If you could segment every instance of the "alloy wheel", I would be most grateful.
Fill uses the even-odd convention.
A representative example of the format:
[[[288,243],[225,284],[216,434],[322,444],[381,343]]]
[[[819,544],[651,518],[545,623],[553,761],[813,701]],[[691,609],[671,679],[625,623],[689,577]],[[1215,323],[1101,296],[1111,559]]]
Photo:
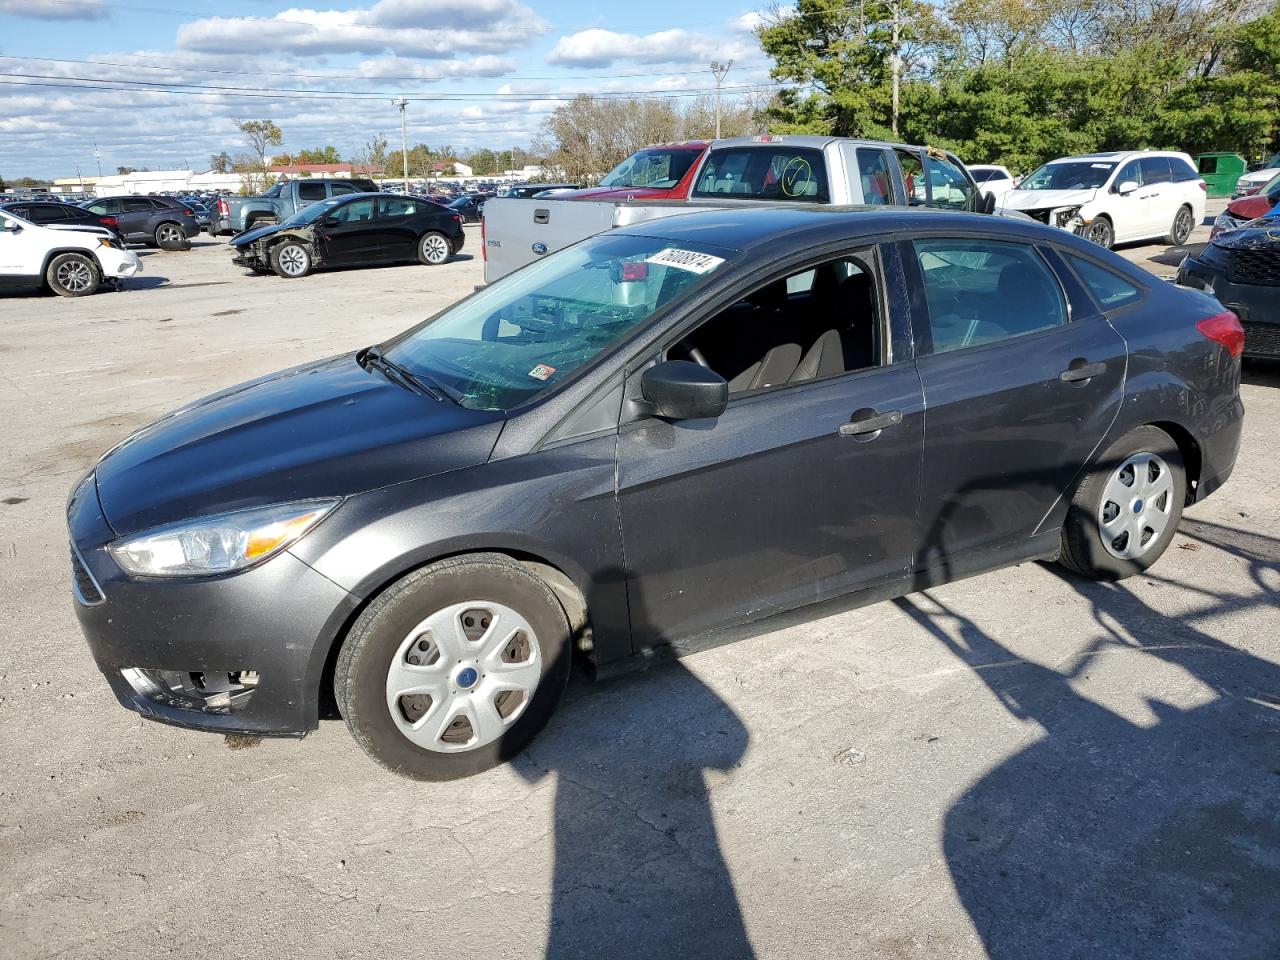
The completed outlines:
[[[447,260],[449,253],[449,245],[445,237],[436,233],[430,233],[425,236],[421,242],[421,246],[423,259],[432,264],[440,264]]]
[[[1109,477],[1103,491],[1099,507],[1098,522],[1101,542],[1111,555],[1121,560],[1134,560],[1145,554],[1158,540],[1167,527],[1173,511],[1173,476],[1166,462],[1156,454],[1136,453],[1127,458]]]
[[[452,604],[422,620],[401,642],[388,668],[386,683],[386,706],[399,731],[417,746],[434,752],[455,753],[481,748],[499,739],[523,712],[532,699],[543,669],[539,641],[527,619],[511,607],[485,599]]]
[[[1105,248],[1110,248],[1113,240],[1110,224],[1104,219],[1099,217],[1090,224],[1085,234],[1085,238],[1094,243]]]
[[[291,276],[299,276],[306,272],[308,264],[308,256],[302,248],[291,243],[280,250],[278,257],[281,268],[285,273]]]
[[[1193,218],[1191,213],[1187,208],[1181,207],[1175,217],[1173,232],[1173,238],[1176,245],[1182,245],[1186,242],[1193,228]]]
[[[161,244],[176,244],[181,242],[182,236],[179,231],[175,226],[166,224],[161,226],[157,232],[157,241]]]
[[[58,283],[62,288],[74,293],[81,293],[90,289],[93,283],[93,273],[89,265],[80,260],[68,260],[58,266],[55,275]]]

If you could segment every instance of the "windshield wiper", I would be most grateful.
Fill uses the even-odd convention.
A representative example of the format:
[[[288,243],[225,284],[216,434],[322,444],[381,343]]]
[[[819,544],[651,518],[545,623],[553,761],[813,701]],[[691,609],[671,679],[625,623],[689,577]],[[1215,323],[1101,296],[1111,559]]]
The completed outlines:
[[[411,392],[426,394],[437,400],[444,400],[444,395],[404,368],[394,362],[381,353],[377,346],[372,346],[365,349],[356,359],[364,369],[375,368],[394,383]]]

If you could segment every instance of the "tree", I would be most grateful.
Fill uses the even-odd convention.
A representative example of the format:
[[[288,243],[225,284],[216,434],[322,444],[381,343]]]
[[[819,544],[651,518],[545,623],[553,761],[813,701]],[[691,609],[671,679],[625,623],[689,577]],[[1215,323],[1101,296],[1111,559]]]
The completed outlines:
[[[210,171],[217,174],[227,174],[231,172],[232,159],[227,152],[223,151],[210,156]]]
[[[129,166],[119,166],[115,169],[117,170],[117,175],[124,176],[136,172],[136,168]]]
[[[382,133],[378,133],[364,146],[364,163],[374,172],[380,172],[385,176],[387,157],[388,140]]]
[[[304,149],[295,154],[295,162],[303,164],[334,164],[341,163],[342,159],[337,148],[331,145],[327,145],[323,147]]]
[[[542,126],[540,140],[534,149],[541,149],[549,165],[561,176],[573,181],[587,183],[595,182],[627,156],[646,145],[676,139],[680,125],[680,118],[670,100],[598,98],[580,94],[571,101],[556,108]]]
[[[233,121],[236,127],[249,142],[257,161],[257,169],[251,172],[250,176],[256,175],[261,187],[265,187],[268,170],[267,158],[271,147],[279,147],[283,141],[283,133],[273,121],[268,119],[256,120],[237,120]]]

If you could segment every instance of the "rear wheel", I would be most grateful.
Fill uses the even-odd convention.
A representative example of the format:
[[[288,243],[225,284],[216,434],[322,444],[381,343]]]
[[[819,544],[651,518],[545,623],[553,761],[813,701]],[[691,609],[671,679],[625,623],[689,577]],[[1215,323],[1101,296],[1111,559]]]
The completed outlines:
[[[46,281],[50,289],[58,295],[66,297],[79,297],[93,294],[98,288],[101,278],[97,265],[92,258],[84,254],[74,253],[65,253],[56,256],[51,260],[46,270]]]
[[[302,242],[288,241],[275,246],[271,252],[271,267],[278,276],[286,278],[297,278],[304,277],[312,271],[313,261],[311,250]]]
[[[165,222],[158,225],[155,230],[153,239],[156,246],[164,250],[176,250],[189,249],[190,245],[184,231],[177,223]]]
[[[1180,452],[1170,436],[1156,427],[1142,426],[1119,439],[1096,461],[1073,498],[1063,530],[1061,563],[1078,574],[1100,580],[1119,580],[1147,569],[1162,555],[1175,534],[1186,495],[1185,473]]]
[[[450,780],[486,770],[515,756],[544,726],[560,700],[569,674],[569,629],[565,614],[548,585],[519,563],[501,555],[483,554],[448,559],[406,575],[375,598],[351,629],[335,666],[334,697],[354,739],[376,762],[401,775],[423,780]]]
[[[441,233],[433,231],[424,235],[419,244],[419,258],[422,263],[428,265],[436,265],[443,264],[451,254],[451,247],[447,238]]]
[[[1109,250],[1114,244],[1114,229],[1110,220],[1104,216],[1098,216],[1089,224],[1084,233],[1085,239]]]
[[[1194,216],[1190,207],[1185,205],[1179,208],[1176,214],[1170,231],[1166,238],[1169,245],[1180,246],[1186,243],[1194,227]]]

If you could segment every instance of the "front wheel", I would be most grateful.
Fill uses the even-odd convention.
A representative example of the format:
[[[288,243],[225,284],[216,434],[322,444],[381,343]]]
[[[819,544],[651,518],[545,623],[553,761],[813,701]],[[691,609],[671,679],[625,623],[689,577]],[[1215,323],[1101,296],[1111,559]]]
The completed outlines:
[[[1114,442],[1094,464],[1074,495],[1063,530],[1060,563],[1077,573],[1098,580],[1120,580],[1149,568],[1164,552],[1176,532],[1186,495],[1185,471],[1179,448],[1169,435],[1154,426],[1142,426]]]
[[[306,245],[298,242],[289,241],[278,245],[271,250],[271,262],[272,268],[277,275],[284,278],[298,278],[307,276],[313,270],[313,260],[311,251]]]
[[[423,235],[419,245],[419,256],[420,262],[426,265],[441,265],[451,256],[451,247],[447,238],[441,233],[433,231]]]
[[[1106,249],[1110,249],[1114,243],[1114,229],[1110,220],[1104,216],[1098,216],[1085,228],[1084,238]]]
[[[341,650],[335,668],[335,699],[354,739],[371,758],[394,773],[421,780],[450,780],[487,770],[517,755],[546,723],[563,695],[570,668],[569,628],[565,613],[548,585],[514,560],[494,553],[451,558],[406,575],[373,600],[354,625]]]
[[[162,250],[171,251],[189,249],[190,245],[185,233],[179,225],[171,222],[165,222],[156,227],[153,238],[156,246]]]
[[[1180,246],[1186,243],[1194,227],[1194,214],[1189,206],[1181,206],[1176,214],[1170,231],[1166,238],[1169,245]]]
[[[65,253],[54,257],[50,262],[46,270],[46,281],[52,292],[65,297],[79,297],[91,295],[97,290],[101,279],[97,264],[87,255],[76,253]]]

